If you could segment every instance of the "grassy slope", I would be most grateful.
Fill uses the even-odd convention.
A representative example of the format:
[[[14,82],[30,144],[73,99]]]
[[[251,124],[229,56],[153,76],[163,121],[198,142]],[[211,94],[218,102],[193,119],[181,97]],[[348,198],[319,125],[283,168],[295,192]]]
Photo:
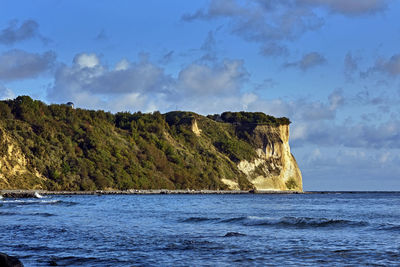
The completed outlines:
[[[177,189],[227,189],[226,185],[221,182],[222,178],[238,181],[241,189],[248,189],[252,186],[236,167],[235,162],[242,159],[250,159],[254,157],[254,150],[250,143],[237,137],[233,124],[217,122],[209,118],[188,112],[173,112],[165,114],[120,113],[112,114],[99,111],[76,109],[61,105],[47,105],[24,96],[11,101],[0,101],[0,127],[9,136],[12,143],[21,149],[27,160],[27,172],[17,176],[5,173],[8,170],[1,169],[8,180],[8,186],[0,181],[0,188],[22,188],[29,189],[35,186],[50,190],[88,190],[112,188],[117,189],[139,188],[144,189],[158,188]],[[194,119],[202,131],[200,137],[193,133],[191,128]],[[0,151],[4,154],[9,144],[3,142]],[[34,177],[36,171],[47,179],[41,180]]]

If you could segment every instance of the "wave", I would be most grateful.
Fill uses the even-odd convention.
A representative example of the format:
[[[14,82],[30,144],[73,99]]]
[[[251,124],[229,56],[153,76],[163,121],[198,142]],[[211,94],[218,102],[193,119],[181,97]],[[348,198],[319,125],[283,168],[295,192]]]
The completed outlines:
[[[60,200],[56,203],[58,203],[65,206],[71,206],[78,205],[78,204],[77,202],[69,201],[64,201]]]
[[[245,236],[247,235],[237,232],[229,232],[225,234],[224,237],[234,237],[241,236]]]
[[[43,199],[9,199],[11,200],[5,199],[7,200],[2,200],[1,203],[3,205],[57,205],[59,204],[67,206],[77,205],[79,203],[68,201],[57,200]]]
[[[382,224],[377,228],[380,230],[391,231],[400,232],[400,225],[396,224],[386,223],[387,224]]]
[[[103,260],[99,258],[93,257],[87,257],[71,256],[59,257],[54,256],[49,259],[49,260],[42,262],[44,263],[48,263],[45,265],[50,266],[56,266],[60,265],[65,266],[71,266],[88,265],[97,266],[105,264],[107,261],[107,264],[113,263],[115,264],[119,263],[119,264],[123,263],[117,259],[113,259],[113,258],[107,260]]]
[[[25,215],[32,216],[37,216],[46,217],[57,216],[54,214],[43,212],[38,212],[36,213],[30,213]]]
[[[48,213],[44,212],[28,213],[9,212],[0,212],[0,216],[35,216],[48,217],[55,216],[55,214]]]
[[[244,225],[249,226],[270,226],[303,227],[330,227],[334,226],[341,227],[368,226],[368,223],[363,221],[355,221],[339,219],[320,218],[304,217],[296,217],[286,216],[288,217],[274,218],[269,218],[249,217],[244,223]]]
[[[165,246],[161,248],[162,250],[173,251],[185,251],[189,250],[206,251],[213,251],[218,250],[223,248],[221,245],[210,241],[205,240],[185,239],[178,239],[180,240],[175,240],[172,242],[168,242]]]
[[[51,200],[33,199],[24,200],[20,199],[13,199],[11,200],[3,200],[2,203],[5,204],[11,204],[24,205],[28,205],[45,204],[56,204],[62,201],[58,200]]]
[[[201,217],[189,217],[189,218],[181,220],[181,222],[190,223],[195,222],[193,223],[200,222],[214,221],[218,221],[221,219],[217,218]]]
[[[210,222],[228,223],[239,222],[244,220],[249,217],[238,217],[225,219],[219,218],[201,217],[191,217],[184,219],[180,220],[180,222],[191,223]]]
[[[248,218],[250,217],[242,216],[241,217],[237,217],[226,219],[221,220],[222,223],[228,223],[241,222],[247,219]]]
[[[35,192],[34,195],[34,197],[40,199],[44,197],[37,192]]]
[[[198,217],[192,217],[182,220],[182,222],[189,223],[209,222],[213,222],[235,224],[240,224],[246,226],[273,226],[296,227],[350,227],[365,226],[370,225],[364,221],[355,221],[340,219],[321,218],[305,217],[295,217],[289,216],[277,218],[268,217],[246,216],[239,216],[241,217],[236,217],[224,219],[220,218]]]
[[[13,212],[0,212],[0,216],[10,216],[19,215],[19,213]]]

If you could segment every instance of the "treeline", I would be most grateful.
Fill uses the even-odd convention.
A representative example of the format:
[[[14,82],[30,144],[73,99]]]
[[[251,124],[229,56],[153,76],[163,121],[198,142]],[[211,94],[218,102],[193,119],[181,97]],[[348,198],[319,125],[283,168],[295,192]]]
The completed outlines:
[[[219,114],[209,115],[207,117],[216,121],[220,121],[229,123],[248,124],[258,124],[278,126],[281,125],[288,125],[291,123],[289,119],[285,117],[278,118],[272,117],[274,116],[267,115],[261,112],[246,112],[242,111],[240,112],[225,112],[220,115]]]
[[[137,113],[121,112],[114,114],[108,112],[79,109],[74,109],[66,105],[47,105],[40,101],[34,100],[27,96],[20,96],[13,100],[0,101],[0,127],[5,130],[22,150],[28,161],[30,172],[25,174],[26,185],[23,181],[17,187],[26,188],[29,181],[36,172],[47,178],[40,187],[50,190],[128,189],[132,188],[143,189],[161,188],[172,189],[227,189],[226,185],[220,181],[223,178],[236,180],[242,189],[249,189],[253,186],[235,166],[237,160],[254,157],[254,150],[249,143],[236,137],[234,129],[192,112],[172,112],[163,114],[159,112],[147,113],[135,112]],[[251,119],[249,114],[229,113],[222,113],[223,120],[229,122],[235,119],[253,121],[267,121],[268,116],[256,115]],[[202,136],[196,136],[191,129],[192,119],[197,119],[202,129]],[[7,151],[3,146],[0,151]]]

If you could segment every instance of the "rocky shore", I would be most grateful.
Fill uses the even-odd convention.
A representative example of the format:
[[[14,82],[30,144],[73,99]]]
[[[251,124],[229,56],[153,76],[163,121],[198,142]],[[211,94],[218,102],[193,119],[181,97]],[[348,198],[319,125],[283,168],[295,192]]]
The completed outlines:
[[[248,190],[250,191],[242,190],[173,190],[161,189],[139,190],[131,189],[129,190],[107,190],[85,191],[57,191],[35,190],[0,190],[0,196],[3,196],[5,198],[39,198],[46,195],[143,195],[166,194],[299,194],[304,192],[297,191],[257,190]]]
[[[0,251],[0,266],[3,267],[22,267],[24,266],[21,261],[17,258],[12,256],[6,255],[8,254],[2,253]]]

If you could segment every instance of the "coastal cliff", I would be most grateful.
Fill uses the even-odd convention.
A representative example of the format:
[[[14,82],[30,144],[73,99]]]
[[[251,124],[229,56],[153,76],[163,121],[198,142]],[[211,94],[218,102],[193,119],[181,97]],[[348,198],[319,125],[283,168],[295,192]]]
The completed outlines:
[[[294,157],[290,152],[289,139],[289,125],[270,126],[266,125],[258,125],[253,128],[252,142],[256,150],[257,155],[252,161],[243,160],[239,162],[238,167],[245,174],[255,187],[259,190],[302,190],[302,176],[300,170]]]
[[[289,127],[290,121],[286,118],[275,118],[262,113],[238,112],[227,112],[206,117],[192,112],[146,113],[135,113],[121,112],[116,114],[100,111],[74,109],[66,105],[47,105],[24,95],[13,100],[0,101],[0,189],[31,189],[76,191],[81,190],[174,189],[247,190],[291,190],[302,191],[302,179],[300,171],[289,147]]]

